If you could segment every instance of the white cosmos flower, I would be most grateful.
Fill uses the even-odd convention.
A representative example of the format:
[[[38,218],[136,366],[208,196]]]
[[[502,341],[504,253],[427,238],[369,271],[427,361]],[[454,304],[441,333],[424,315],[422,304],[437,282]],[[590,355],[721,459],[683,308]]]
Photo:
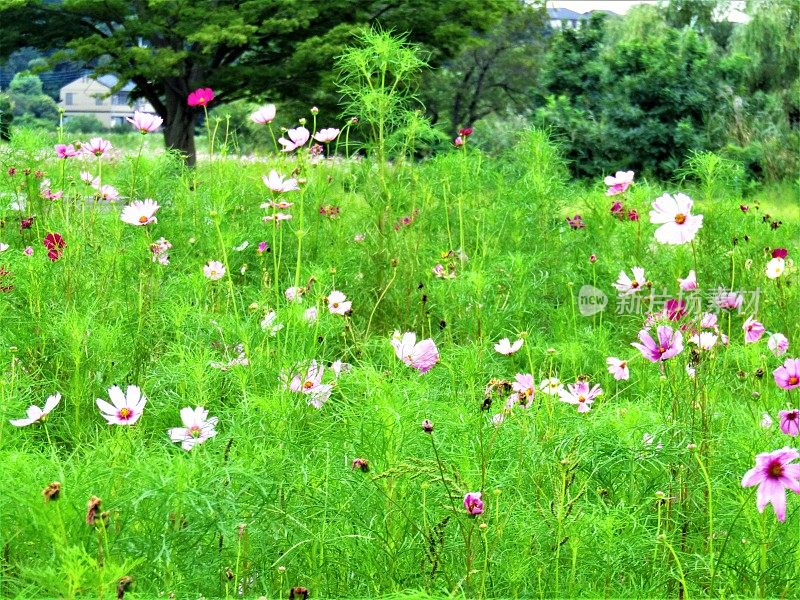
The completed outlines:
[[[121,214],[121,220],[126,223],[137,226],[142,226],[158,222],[155,213],[161,208],[156,202],[151,199],[145,199],[144,201],[138,200],[133,202],[129,205],[125,206]]]
[[[21,427],[30,425],[36,422],[44,420],[49,413],[58,405],[61,399],[61,393],[57,393],[48,397],[43,408],[33,405],[29,406],[26,412],[26,418],[9,420],[11,424],[17,427]]]

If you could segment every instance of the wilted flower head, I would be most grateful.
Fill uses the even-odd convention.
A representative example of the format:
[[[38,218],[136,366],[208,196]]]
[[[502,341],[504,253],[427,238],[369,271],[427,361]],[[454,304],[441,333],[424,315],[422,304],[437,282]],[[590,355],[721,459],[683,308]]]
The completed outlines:
[[[282,137],[277,140],[283,147],[283,152],[291,152],[303,146],[308,140],[310,136],[310,132],[305,127],[301,126],[296,128],[288,130],[286,133],[288,139]]]
[[[786,499],[785,490],[788,489],[800,495],[800,464],[792,462],[800,455],[796,449],[786,447],[767,453],[757,454],[755,467],[747,472],[742,479],[742,487],[748,487],[758,485],[757,498],[757,509],[762,513],[767,504],[772,504],[777,519],[782,522],[786,519]]]
[[[124,394],[119,386],[114,386],[108,389],[108,392],[111,404],[101,399],[96,399],[96,403],[102,414],[109,424],[126,425],[132,425],[136,423],[141,416],[147,399],[138,386],[129,385]]]
[[[133,117],[127,117],[126,120],[132,124],[133,128],[143,134],[151,133],[157,131],[159,127],[163,124],[163,119],[157,115],[145,112],[135,111]]]
[[[215,428],[218,421],[217,417],[208,418],[208,411],[202,407],[196,407],[194,410],[189,407],[181,408],[180,415],[184,427],[172,428],[168,430],[168,434],[172,442],[181,442],[182,448],[187,451],[191,450],[194,446],[202,443],[206,440],[217,435]]]
[[[417,369],[422,375],[430,370],[439,360],[439,354],[436,346],[432,339],[426,339],[416,343],[416,334],[413,332],[406,332],[401,336],[399,332],[395,332],[391,342],[397,357],[407,365]]]
[[[59,404],[61,397],[61,393],[57,393],[48,397],[43,408],[33,405],[29,406],[26,412],[26,417],[21,419],[13,419],[9,421],[13,426],[20,427],[27,426],[39,421],[43,421],[52,410]]]
[[[267,124],[272,122],[276,115],[276,106],[273,104],[268,104],[252,113],[250,116],[251,121],[258,124]]]
[[[571,217],[565,217],[571,229],[578,229],[585,228],[585,224],[580,214],[576,214],[574,217],[570,218]]]
[[[634,171],[617,171],[615,175],[605,177],[604,182],[608,189],[606,193],[607,196],[613,196],[625,192],[633,182],[634,176]]]
[[[215,99],[215,94],[211,88],[199,88],[190,93],[187,98],[187,104],[192,107],[202,106],[206,106]]]
[[[151,199],[137,200],[126,206],[125,206],[121,214],[121,220],[126,223],[137,226],[142,226],[158,222],[155,213],[161,208],[156,202]]]
[[[157,262],[163,265],[169,265],[169,258],[168,251],[173,247],[171,243],[163,237],[161,237],[149,246],[152,254],[152,261]]]
[[[652,205],[653,209],[650,213],[650,219],[651,223],[662,225],[655,231],[656,240],[661,243],[677,245],[692,241],[702,225],[703,215],[692,215],[691,211],[693,204],[693,200],[685,194],[679,193],[674,196],[665,194],[654,201]]]

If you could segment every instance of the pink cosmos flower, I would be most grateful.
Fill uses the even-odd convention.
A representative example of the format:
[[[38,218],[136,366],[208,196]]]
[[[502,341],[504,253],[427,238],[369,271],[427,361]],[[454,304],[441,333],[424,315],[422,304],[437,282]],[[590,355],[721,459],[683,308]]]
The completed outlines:
[[[329,295],[327,299],[329,311],[332,314],[346,315],[352,309],[352,302],[346,299],[346,295],[340,291],[334,290]]]
[[[698,286],[696,278],[696,274],[694,270],[690,270],[689,273],[685,279],[678,278],[679,288],[684,291],[690,291],[698,289]]]
[[[96,403],[102,414],[109,424],[126,425],[133,425],[141,416],[147,399],[138,386],[129,385],[124,394],[119,386],[114,386],[109,388],[108,392],[111,404],[101,399],[96,399]]]
[[[742,306],[744,299],[742,295],[732,291],[729,292],[720,288],[714,300],[718,307],[725,310],[732,310],[740,308]]]
[[[706,328],[713,329],[717,327],[718,319],[717,315],[714,313],[703,313],[700,324],[701,328]]]
[[[778,367],[773,373],[776,384],[782,389],[787,390],[794,389],[800,386],[800,358],[787,358],[782,366]]]
[[[101,157],[104,154],[112,149],[113,147],[110,141],[98,137],[89,139],[89,141],[82,145],[81,150],[87,154],[91,154],[97,157]]]
[[[262,176],[263,183],[272,191],[279,194],[291,191],[296,191],[300,189],[296,178],[288,178],[286,179],[275,170],[274,169],[270,171],[269,176]]]
[[[437,278],[444,279],[453,279],[456,277],[456,273],[453,271],[444,267],[442,264],[438,263],[432,268],[432,272]]]
[[[127,117],[126,120],[132,124],[133,128],[143,134],[151,133],[157,131],[159,127],[163,124],[163,119],[157,115],[145,112],[135,111],[133,117]]]
[[[303,292],[301,288],[295,286],[291,286],[285,290],[284,296],[287,300],[291,302],[296,301],[302,301]]]
[[[341,130],[334,128],[327,128],[321,130],[314,134],[313,138],[317,141],[321,143],[328,143],[332,141],[337,137]]]
[[[637,222],[641,219],[638,213],[635,209],[631,209],[628,213],[628,218],[630,221]]]
[[[800,410],[796,409],[791,410],[784,410],[779,412],[780,424],[780,428],[782,432],[793,437],[797,437],[800,433]]]
[[[765,412],[764,414],[763,412],[762,418],[760,422],[760,426],[764,429],[769,429],[773,426],[773,421],[769,414]]]
[[[187,100],[188,105],[192,107],[202,106],[206,106],[215,99],[215,94],[211,88],[199,88],[189,94]]]
[[[99,200],[111,202],[119,198],[119,192],[116,188],[112,186],[107,184],[95,188],[97,191],[97,196]]]
[[[604,182],[608,189],[606,193],[607,196],[613,196],[625,192],[633,182],[634,176],[634,171],[626,171],[628,172],[617,171],[614,176],[606,176]]]
[[[308,395],[308,404],[320,410],[324,404],[330,397],[333,386],[329,384],[322,384],[322,379],[324,372],[324,365],[312,360],[305,377],[299,374],[294,376],[289,384],[289,389],[294,392]]]
[[[272,122],[276,115],[276,106],[273,104],[269,104],[260,108],[251,114],[250,117],[251,121],[258,124],[267,124]]]
[[[34,252],[34,250],[32,246],[28,246],[24,248],[23,253],[27,256],[33,256]]]
[[[573,384],[569,384],[566,390],[561,390],[559,394],[561,401],[572,404],[577,405],[579,413],[589,412],[591,405],[596,397],[602,395],[603,391],[599,385],[596,385],[590,389],[590,384],[586,381],[581,380]]]
[[[613,376],[615,380],[629,380],[629,370],[627,362],[615,357],[608,357],[607,360],[608,368],[608,372]]]
[[[169,265],[169,258],[168,251],[173,247],[171,243],[163,237],[161,237],[149,246],[152,254],[152,262],[157,262],[163,265]]]
[[[77,156],[81,153],[76,150],[73,144],[63,145],[65,144],[56,144],[54,147],[58,158],[63,159],[71,158]]]
[[[762,337],[765,332],[765,327],[760,322],[756,321],[751,317],[750,317],[743,323],[743,328],[745,335],[745,344],[755,343]]]
[[[413,332],[406,332],[401,336],[399,332],[395,332],[391,341],[397,357],[407,365],[417,369],[422,375],[430,370],[439,360],[439,352],[433,340],[429,338],[416,343],[416,334]]]
[[[292,207],[294,203],[281,200],[279,201],[272,201],[265,203],[261,203],[261,208],[269,209],[270,208],[281,210],[287,210]]]
[[[273,222],[277,225],[279,225],[281,221],[291,220],[293,215],[280,212],[276,212],[276,213],[262,217],[263,222],[268,223]]]
[[[641,330],[638,337],[641,343],[632,343],[631,345],[639,350],[644,357],[652,362],[657,362],[670,359],[680,353],[683,349],[683,337],[680,330],[674,330],[668,326],[658,326],[657,333],[658,342],[655,341],[647,330]]]
[[[221,279],[224,277],[226,270],[224,264],[219,261],[212,260],[207,263],[203,268],[203,272],[205,277],[212,281],[216,281]]]
[[[208,418],[208,411],[202,407],[196,407],[194,410],[189,407],[183,407],[179,413],[184,427],[172,428],[168,429],[168,434],[172,442],[181,442],[181,446],[184,450],[189,451],[195,446],[202,443],[208,439],[217,435],[215,428],[218,421],[217,417]]]
[[[467,512],[470,516],[476,516],[484,512],[484,504],[481,498],[481,492],[468,492],[464,498],[464,505]]]
[[[785,447],[768,453],[757,454],[755,467],[747,472],[742,479],[742,486],[747,488],[758,484],[757,499],[757,509],[762,513],[767,504],[772,504],[777,519],[782,522],[786,519],[786,499],[785,490],[788,489],[800,495],[800,464],[792,462],[800,456],[796,449]]]
[[[29,406],[26,412],[26,418],[18,419],[13,419],[9,421],[11,425],[18,427],[22,427],[30,425],[36,422],[43,421],[47,416],[59,403],[61,399],[61,393],[57,393],[48,397],[43,408],[33,405]]]
[[[693,200],[685,194],[679,193],[674,196],[665,194],[654,201],[650,213],[650,223],[662,225],[655,232],[656,239],[659,243],[676,245],[691,242],[702,226],[703,215],[691,215],[691,209],[693,205]]]
[[[291,152],[303,146],[308,140],[310,136],[310,132],[305,127],[301,126],[296,128],[288,130],[286,133],[288,139],[282,137],[277,140],[283,147],[283,152]]]
[[[463,138],[461,136],[457,136],[453,141],[454,146],[459,147],[463,146],[464,142]]]
[[[80,174],[80,178],[83,182],[87,184],[92,185],[95,179],[93,175],[90,172],[86,171],[81,171]],[[99,184],[99,179],[98,182]]]
[[[771,352],[777,357],[784,355],[787,351],[789,346],[789,341],[782,333],[774,333],[769,338],[767,344]]]
[[[318,318],[318,311],[316,307],[311,307],[304,311],[303,317],[307,322],[312,323],[316,322]]]
[[[121,214],[121,220],[126,223],[137,226],[142,226],[158,222],[155,213],[161,208],[157,203],[150,199],[145,199],[144,201],[138,200],[124,207]]]
[[[629,278],[627,274],[623,271],[621,271],[617,280],[612,286],[620,292],[620,296],[625,296],[633,294],[639,291],[647,282],[644,270],[642,267],[632,267],[633,278]]]
[[[499,353],[505,355],[510,355],[515,353],[521,348],[523,344],[523,340],[519,339],[512,343],[510,342],[509,338],[502,338],[496,345],[495,343],[494,349]]]

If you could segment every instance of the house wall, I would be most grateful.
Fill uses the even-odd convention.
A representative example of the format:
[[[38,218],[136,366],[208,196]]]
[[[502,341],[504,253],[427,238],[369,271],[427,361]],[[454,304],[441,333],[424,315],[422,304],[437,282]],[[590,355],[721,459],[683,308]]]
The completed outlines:
[[[133,115],[134,109],[149,112],[155,112],[149,103],[140,101],[132,108],[128,103],[127,92],[121,92],[108,96],[110,89],[101,83],[88,77],[84,77],[61,87],[59,105],[64,111],[65,120],[78,115],[93,116],[99,120],[104,126],[109,127],[119,124],[124,124],[126,117]]]

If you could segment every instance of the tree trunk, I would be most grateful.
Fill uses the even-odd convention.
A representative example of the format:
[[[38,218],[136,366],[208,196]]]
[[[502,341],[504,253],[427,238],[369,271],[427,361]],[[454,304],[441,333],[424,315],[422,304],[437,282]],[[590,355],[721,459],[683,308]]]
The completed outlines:
[[[171,85],[167,85],[165,96],[166,115],[164,125],[164,134],[165,144],[168,149],[178,150],[188,166],[193,167],[196,161],[196,153],[194,139],[194,128],[196,120],[196,114],[195,109],[187,105],[187,93],[182,93]]]

